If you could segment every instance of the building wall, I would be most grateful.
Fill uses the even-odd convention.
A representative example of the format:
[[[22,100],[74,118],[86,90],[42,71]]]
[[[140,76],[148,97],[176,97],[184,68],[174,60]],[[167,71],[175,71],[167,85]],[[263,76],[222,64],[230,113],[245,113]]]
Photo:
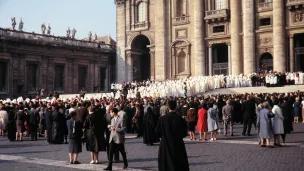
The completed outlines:
[[[109,86],[112,81],[109,76],[112,74],[108,71],[111,64],[111,58],[115,58],[115,49],[103,50],[103,47],[96,47],[70,46],[53,42],[48,42],[39,40],[22,38],[22,35],[29,35],[32,33],[26,33],[2,29],[1,28],[0,51],[0,61],[5,61],[7,64],[7,80],[5,89],[0,91],[0,98],[24,96],[26,97],[30,95],[34,96],[38,94],[36,90],[44,89],[46,95],[50,91],[55,91],[66,94],[79,93],[80,89],[79,84],[82,80],[85,81],[85,88],[83,91],[89,93],[105,91],[109,91]],[[57,64],[64,67],[63,75],[63,85],[62,89],[57,90],[55,86],[55,68]],[[29,84],[28,64],[32,64],[30,63],[37,64],[36,77],[37,83],[32,90]],[[83,66],[87,67],[87,78],[79,78],[78,67]],[[107,68],[105,78],[100,78],[100,68]],[[100,79],[105,79],[104,90],[101,90]],[[68,40],[73,44],[77,43],[77,40]],[[52,38],[50,35],[44,39]],[[43,37],[41,34],[37,36]],[[83,42],[87,44],[90,42]]]
[[[237,75],[242,73],[249,74],[258,70],[265,61],[260,61],[263,54],[268,53],[272,55],[273,59],[266,65],[273,65],[273,70],[281,72],[286,71],[295,71],[295,66],[296,60],[294,46],[294,35],[304,33],[304,0],[286,0],[282,1],[272,0],[225,0],[226,6],[221,9],[215,9],[215,0],[198,0],[194,1],[190,0],[181,0],[186,5],[182,12],[178,12],[177,6],[178,0],[170,0],[166,1],[160,0],[116,0],[118,14],[117,19],[117,35],[125,35],[125,37],[118,37],[117,41],[118,49],[126,49],[119,52],[127,56],[128,59],[126,63],[132,64],[132,59],[137,55],[131,45],[133,40],[139,35],[143,35],[149,38],[151,46],[149,46],[151,54],[151,65],[155,72],[151,72],[151,78],[160,80],[170,78],[175,78],[184,77],[192,75],[204,75],[213,74],[214,67],[227,67],[227,74]],[[215,66],[211,62],[214,56],[213,47],[219,44],[227,45],[228,63]],[[137,15],[136,10],[137,4],[141,2],[147,3],[147,23],[134,29],[134,25],[138,24],[135,19]],[[177,72],[178,64],[178,54],[182,51],[186,52],[185,66],[186,70],[180,73]],[[118,73],[119,81],[132,81],[132,67],[128,69],[129,77],[124,76]],[[214,27],[221,28],[216,26],[224,26],[224,30],[219,32],[214,33]],[[181,16],[176,16],[177,13],[185,14]],[[123,9],[126,13],[122,13]]]

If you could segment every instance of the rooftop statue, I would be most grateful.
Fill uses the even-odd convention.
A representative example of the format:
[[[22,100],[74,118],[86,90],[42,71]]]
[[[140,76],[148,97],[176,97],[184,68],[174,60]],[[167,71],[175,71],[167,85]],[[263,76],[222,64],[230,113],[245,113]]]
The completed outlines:
[[[69,26],[67,31],[66,29],[66,37],[69,38],[70,38],[70,35],[71,31]]]
[[[11,17],[12,25],[12,29],[15,30],[16,22],[15,17],[13,17],[12,19]]]
[[[94,39],[96,42],[97,40],[97,34],[95,32]]]
[[[45,24],[43,23],[41,26],[41,31],[44,36],[46,29],[46,28]]]
[[[88,37],[90,42],[92,39],[92,32],[90,31]]]
[[[75,39],[75,35],[77,31],[75,28],[73,28],[72,33],[72,39]]]
[[[51,29],[50,24],[48,24],[47,33],[49,36],[51,33]]]
[[[17,28],[21,31],[23,31],[23,26],[24,24],[21,17],[19,24],[19,28]]]

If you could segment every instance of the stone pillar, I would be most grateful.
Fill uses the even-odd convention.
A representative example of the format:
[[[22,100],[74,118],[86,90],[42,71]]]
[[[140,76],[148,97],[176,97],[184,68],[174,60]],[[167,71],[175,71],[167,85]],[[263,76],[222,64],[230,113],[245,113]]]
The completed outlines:
[[[117,38],[116,51],[116,81],[119,83],[121,83],[127,79],[127,72],[125,72],[127,68],[126,69],[125,60],[126,60],[125,57],[126,37],[126,32],[125,28],[126,24],[126,6],[125,1],[120,1],[116,0],[116,32]]]
[[[285,54],[286,56],[285,49],[285,17],[284,19],[285,12],[284,8],[285,6],[284,1],[278,0],[276,0],[272,2],[273,4],[273,46],[274,50],[273,61],[274,71],[282,72],[286,71],[286,59]]]
[[[77,95],[80,91],[78,85],[78,70],[79,66],[76,60],[73,60],[73,66],[72,79],[73,77],[72,84],[72,93],[77,93]]]
[[[213,75],[212,72],[212,67],[213,63],[212,58],[212,46],[210,45],[208,49],[209,54],[208,58],[209,66],[209,74],[210,76]]]
[[[242,3],[241,0],[231,0],[230,2],[231,22],[231,27],[230,25],[231,31],[231,59],[232,75],[239,75],[241,72],[242,74],[242,66],[241,49],[242,43],[240,35],[239,35],[241,31],[241,6]]]
[[[194,3],[194,36],[195,34],[194,43],[195,70],[195,75],[206,75],[205,70],[206,63],[205,60],[205,47],[204,34],[205,30],[204,23],[203,17],[204,19],[204,10],[205,2],[202,0],[195,0]]]
[[[129,82],[133,81],[133,68],[132,55],[133,54],[130,53],[126,54],[126,61],[127,75],[127,81]]]
[[[243,39],[244,39],[243,43],[244,47],[243,51],[244,63],[244,75],[247,75],[252,73],[256,71],[256,67],[255,50],[255,26],[254,15],[255,17],[254,8],[255,2],[252,0],[244,0],[243,3],[244,3],[243,8],[244,17],[243,24],[243,29],[244,35]]]
[[[232,74],[231,69],[232,71],[231,66],[231,45],[229,42],[228,47],[228,75],[231,75]]]
[[[290,53],[290,71],[293,72],[295,71],[295,61],[294,46],[294,40],[293,35],[290,35],[289,39],[290,43],[289,42],[290,46],[290,51],[289,49]]]
[[[155,52],[150,50],[150,79],[153,80],[155,79]]]
[[[166,66],[167,61],[166,58],[166,52],[168,44],[166,43],[167,41],[167,33],[166,24],[165,7],[166,1],[162,0],[158,0],[154,2],[155,4],[155,9],[157,9],[157,11],[155,14],[155,40],[157,40],[157,42],[155,45],[155,79],[158,80],[162,80],[166,79],[166,70],[165,68],[170,66]]]

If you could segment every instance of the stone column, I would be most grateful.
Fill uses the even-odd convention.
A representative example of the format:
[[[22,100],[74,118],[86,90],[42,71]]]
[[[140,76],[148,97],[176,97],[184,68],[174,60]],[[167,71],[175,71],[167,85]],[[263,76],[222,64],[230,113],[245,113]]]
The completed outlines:
[[[209,74],[210,76],[213,75],[212,72],[212,64],[213,66],[212,57],[212,45],[210,45],[208,49],[209,54],[208,58],[209,66]]]
[[[127,68],[126,69],[125,60],[126,60],[125,57],[126,37],[126,32],[125,28],[126,24],[126,6],[125,1],[118,1],[116,0],[116,22],[117,20],[116,29],[117,40],[116,49],[116,80],[119,84],[127,79],[127,72],[125,72]]]
[[[132,80],[133,82],[133,68],[132,55],[131,53],[127,53],[126,57],[127,59],[126,58],[126,62],[127,68],[126,66],[127,70],[127,81],[131,82]]]
[[[155,52],[150,50],[150,79],[154,80],[155,78]]]
[[[293,72],[295,71],[295,62],[294,47],[294,40],[293,35],[290,35],[289,39],[290,43],[290,71]]]
[[[252,0],[243,0],[244,5],[243,6],[244,19],[243,23],[243,27],[244,37],[243,36],[244,42],[243,40],[244,47],[243,51],[244,63],[244,75],[247,75],[252,73],[256,71],[256,67],[255,50],[255,27],[254,14],[255,16],[254,10],[254,6],[255,2]]]
[[[232,44],[228,43],[228,75],[229,75],[233,74],[231,72],[232,69],[231,68],[231,45]]]
[[[206,63],[205,60],[205,49],[204,32],[205,30],[203,18],[204,18],[204,10],[205,2],[202,0],[195,0],[194,3],[194,34],[195,36],[194,40],[194,44],[195,70],[195,75],[206,75],[205,70]]]
[[[241,43],[242,43],[240,35],[239,35],[241,31],[241,9],[241,0],[231,0],[230,2],[231,22],[231,27],[230,25],[231,31],[231,59],[232,75],[239,75],[241,72],[242,74],[242,67],[241,48]]]
[[[157,11],[155,14],[155,40],[157,40],[157,42],[155,45],[155,79],[158,80],[162,80],[166,79],[166,68],[170,67],[166,65],[167,61],[166,58],[167,42],[167,33],[166,24],[165,7],[166,1],[162,0],[158,0],[154,2],[155,4],[155,9],[156,7]]]
[[[274,50],[273,61],[274,71],[282,72],[286,71],[286,61],[285,54],[286,56],[285,49],[285,17],[284,19],[285,12],[284,8],[285,6],[284,1],[278,0],[276,0],[272,2],[273,4],[273,46]]]

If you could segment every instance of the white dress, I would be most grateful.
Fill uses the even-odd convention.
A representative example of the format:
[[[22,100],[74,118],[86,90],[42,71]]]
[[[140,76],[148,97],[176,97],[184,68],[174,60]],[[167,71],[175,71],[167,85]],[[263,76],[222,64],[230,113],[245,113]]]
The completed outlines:
[[[273,107],[272,112],[276,115],[274,116],[276,117],[272,118],[272,122],[273,134],[277,135],[278,134],[284,134],[284,127],[283,122],[284,118],[282,114],[281,108],[277,105],[273,105],[275,106]]]

